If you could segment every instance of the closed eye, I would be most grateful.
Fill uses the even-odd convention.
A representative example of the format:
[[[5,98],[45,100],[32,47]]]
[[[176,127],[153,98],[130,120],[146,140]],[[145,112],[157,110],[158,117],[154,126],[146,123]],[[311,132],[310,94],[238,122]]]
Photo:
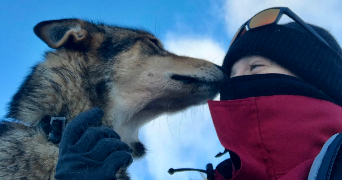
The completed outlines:
[[[262,64],[253,64],[251,65],[250,66],[250,71],[256,70],[255,69],[266,65]]]
[[[150,41],[156,45],[160,50],[163,50],[163,48],[159,41],[156,39],[150,39]]]

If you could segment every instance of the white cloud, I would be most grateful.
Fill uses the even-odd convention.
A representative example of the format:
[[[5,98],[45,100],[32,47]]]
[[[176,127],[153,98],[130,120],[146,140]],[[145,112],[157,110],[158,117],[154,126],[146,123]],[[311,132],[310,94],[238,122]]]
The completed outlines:
[[[165,115],[155,120],[148,124],[140,130],[140,138],[149,150],[148,154],[145,158],[146,162],[136,162],[139,163],[146,163],[151,175],[157,180],[161,179],[165,180],[186,179],[202,179],[199,173],[195,172],[176,173],[172,176],[167,173],[168,168],[192,168],[205,169],[206,163],[211,163],[215,166],[224,159],[222,158],[218,159],[213,157],[219,152],[224,150],[222,146],[221,146],[216,134],[207,105],[196,107],[194,107],[184,112],[173,115]]]
[[[288,7],[303,19],[305,22],[314,24],[322,27],[330,31],[336,38],[341,45],[342,41],[342,25],[341,21],[342,13],[342,1],[338,0],[325,1],[317,0],[262,0],[258,1],[252,0],[226,0],[225,7],[226,14],[225,18],[227,26],[227,31],[229,36],[232,37],[241,25],[254,15],[259,12],[265,9],[272,7]]]
[[[225,48],[220,47],[220,45],[212,39],[199,37],[198,38],[180,37],[172,34],[168,34],[166,39],[164,42],[165,48],[174,53],[180,55],[184,55],[208,60],[216,64],[221,65],[223,61],[223,59],[225,55]]]

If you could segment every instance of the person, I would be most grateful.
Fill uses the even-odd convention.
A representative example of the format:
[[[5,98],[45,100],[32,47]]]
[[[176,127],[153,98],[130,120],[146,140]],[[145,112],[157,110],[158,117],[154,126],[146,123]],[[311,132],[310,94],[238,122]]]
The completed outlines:
[[[226,80],[220,91],[220,101],[208,101],[209,107],[217,134],[221,143],[230,154],[231,159],[226,160],[217,166],[215,172],[215,180],[231,179],[236,180],[258,179],[263,180],[271,179],[288,180],[321,179],[342,179],[341,171],[342,167],[342,151],[341,144],[342,120],[342,50],[339,44],[327,30],[314,25],[307,24],[303,21],[288,8],[280,7],[267,9],[255,15],[240,28],[232,41],[223,63],[223,67],[227,69],[230,78]],[[284,13],[295,21],[284,24],[277,23]]]
[[[220,101],[208,101],[209,107],[217,134],[222,145],[230,154],[230,158],[219,164],[209,178],[211,180],[247,180],[252,179],[258,180],[277,179],[281,180],[328,179],[342,179],[342,157],[342,100],[342,50],[339,44],[328,31],[318,26],[307,24],[289,9],[284,7],[277,7],[267,9],[257,14],[243,24],[234,37],[226,55],[222,66],[226,69],[229,77],[225,80],[220,91]],[[77,166],[71,157],[80,155],[67,150],[70,146],[61,147],[55,177],[77,177],[70,174]],[[127,167],[131,161],[128,157],[113,159],[115,164],[113,175],[119,167]],[[284,13],[295,21],[284,25],[278,23]],[[130,148],[126,147],[125,152],[129,152]],[[66,140],[63,135],[61,143]],[[87,174],[93,173],[88,169]],[[118,139],[117,143],[121,143]]]

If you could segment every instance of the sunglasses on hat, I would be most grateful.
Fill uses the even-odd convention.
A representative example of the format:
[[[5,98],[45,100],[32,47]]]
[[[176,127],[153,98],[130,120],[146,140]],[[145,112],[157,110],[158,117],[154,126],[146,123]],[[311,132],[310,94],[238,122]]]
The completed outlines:
[[[233,44],[235,40],[242,36],[246,31],[260,27],[273,24],[278,23],[281,18],[283,14],[285,14],[303,27],[313,35],[328,46],[329,48],[330,46],[315,30],[303,21],[303,20],[287,7],[273,7],[275,8],[270,8],[262,11],[258,13],[241,26],[237,32],[234,36],[230,44],[231,45]]]

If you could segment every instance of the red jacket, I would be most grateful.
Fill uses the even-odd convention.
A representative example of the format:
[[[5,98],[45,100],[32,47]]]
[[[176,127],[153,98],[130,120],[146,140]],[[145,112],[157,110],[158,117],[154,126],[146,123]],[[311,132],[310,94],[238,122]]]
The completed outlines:
[[[288,95],[276,95],[272,96],[253,97],[244,99],[223,101],[208,101],[213,121],[221,144],[227,149],[236,153],[239,157],[241,161],[241,166],[239,170],[233,170],[233,180],[273,180],[277,179],[282,180],[306,180],[312,163],[314,159],[320,151],[324,143],[334,134],[342,132],[342,107],[327,101],[302,96]],[[223,180],[224,178],[216,171],[215,176],[215,180]]]

